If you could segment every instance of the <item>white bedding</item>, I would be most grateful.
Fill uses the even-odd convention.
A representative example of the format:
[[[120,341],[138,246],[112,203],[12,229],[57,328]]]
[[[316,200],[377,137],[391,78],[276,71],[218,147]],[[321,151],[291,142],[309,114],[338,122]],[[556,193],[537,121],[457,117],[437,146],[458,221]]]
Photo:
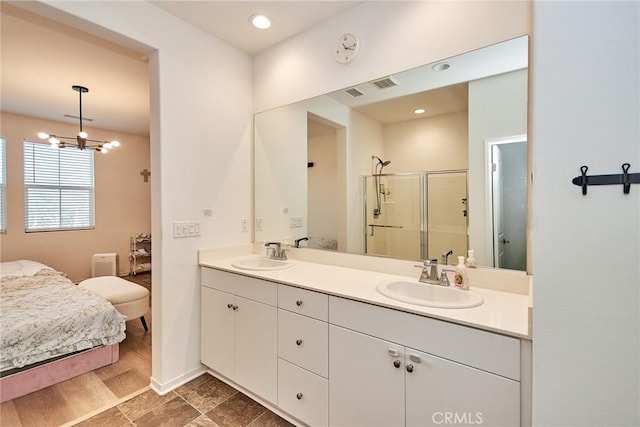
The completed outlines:
[[[17,368],[73,352],[87,349],[101,345],[108,345],[122,341],[125,337],[125,318],[105,299],[85,289],[77,287],[63,274],[41,264],[37,266],[30,262],[17,261],[1,264],[0,303],[0,371]]]

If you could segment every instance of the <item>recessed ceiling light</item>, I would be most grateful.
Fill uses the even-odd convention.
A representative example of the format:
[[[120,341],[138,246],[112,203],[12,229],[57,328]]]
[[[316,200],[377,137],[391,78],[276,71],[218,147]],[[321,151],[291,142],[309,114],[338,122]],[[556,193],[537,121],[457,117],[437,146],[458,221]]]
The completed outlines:
[[[258,14],[250,17],[250,21],[253,26],[259,29],[267,29],[271,26],[271,22],[269,18],[267,16]]]
[[[427,111],[423,108],[417,108],[419,109],[415,109],[414,112],[416,114],[423,114]]]
[[[450,64],[443,62],[444,63],[439,63],[432,66],[432,69],[435,71],[444,71],[450,68]]]

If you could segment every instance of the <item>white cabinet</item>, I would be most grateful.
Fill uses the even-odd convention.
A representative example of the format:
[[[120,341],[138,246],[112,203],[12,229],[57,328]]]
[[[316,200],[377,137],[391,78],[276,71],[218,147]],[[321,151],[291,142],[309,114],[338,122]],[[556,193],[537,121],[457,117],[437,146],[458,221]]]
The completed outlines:
[[[521,417],[521,398],[526,412],[527,397],[521,391],[528,378],[526,362],[521,365],[521,344],[519,339],[409,313],[242,275],[203,267],[202,271],[201,326],[201,361],[209,368],[305,424],[312,426],[409,426],[468,425],[515,426],[528,424],[526,416]]]
[[[406,426],[434,426],[443,424],[504,426],[508,427],[520,425],[520,391],[519,382],[408,348],[405,351],[404,371],[405,375],[406,409]]]
[[[235,370],[235,313],[231,308],[235,303],[235,297],[231,294],[202,286],[201,291],[201,362],[229,378],[233,378]]]
[[[495,426],[520,426],[520,365],[519,340],[419,316],[331,296],[329,307],[329,360],[330,422],[331,426],[412,426],[481,424]]]
[[[328,425],[328,324],[326,320],[328,315],[328,295],[284,285],[278,285],[278,406],[298,419],[311,426],[318,427]]]
[[[404,389],[403,350],[401,346],[353,331],[330,325],[329,336],[329,364],[330,368],[329,387],[329,425],[334,426],[358,426],[383,427],[404,426],[405,404]]]
[[[330,329],[330,426],[421,426],[482,424],[494,426],[516,426],[520,424],[519,402],[520,398],[518,382],[374,337],[332,325]]]
[[[275,304],[277,297],[276,284],[220,271],[202,268],[201,321],[201,361],[212,369],[268,401],[276,403],[277,399],[277,311]]]

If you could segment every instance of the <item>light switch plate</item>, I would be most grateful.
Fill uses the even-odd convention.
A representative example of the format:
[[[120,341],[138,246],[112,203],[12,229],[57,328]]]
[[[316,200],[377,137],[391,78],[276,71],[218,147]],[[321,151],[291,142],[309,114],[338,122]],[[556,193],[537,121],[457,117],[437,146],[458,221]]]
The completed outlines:
[[[196,237],[200,235],[200,221],[173,221],[173,237],[176,238],[192,237]]]

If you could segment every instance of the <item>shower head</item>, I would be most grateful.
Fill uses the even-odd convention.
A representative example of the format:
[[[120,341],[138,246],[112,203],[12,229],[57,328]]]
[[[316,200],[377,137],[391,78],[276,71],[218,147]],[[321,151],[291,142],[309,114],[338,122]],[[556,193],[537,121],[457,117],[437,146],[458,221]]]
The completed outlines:
[[[374,158],[378,160],[380,166],[381,165],[383,167],[387,166],[392,162],[388,161],[384,161],[377,156],[372,156],[372,158]]]

